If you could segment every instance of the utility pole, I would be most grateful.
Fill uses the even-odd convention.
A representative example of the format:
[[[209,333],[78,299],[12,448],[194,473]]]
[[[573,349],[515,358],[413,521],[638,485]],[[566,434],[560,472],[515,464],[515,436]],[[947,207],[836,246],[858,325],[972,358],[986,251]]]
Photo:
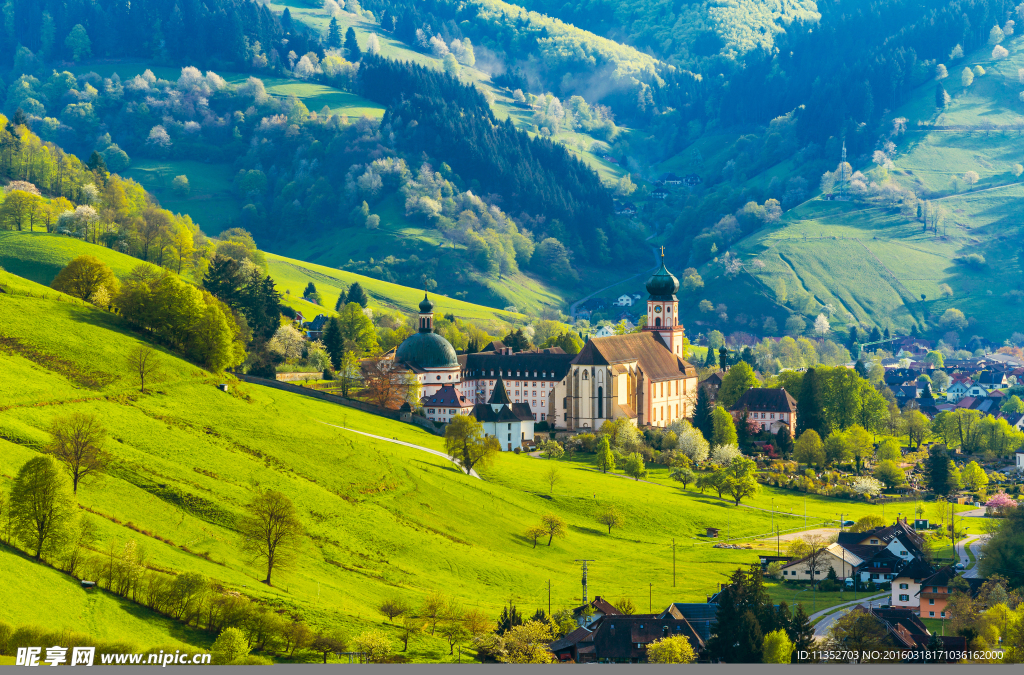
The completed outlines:
[[[653,583],[649,583],[649,613],[653,613]]]
[[[676,549],[675,538],[673,538],[673,587],[676,587]]]
[[[551,615],[551,581],[549,578],[548,583],[548,616],[550,619]]]
[[[589,614],[586,608],[588,603],[587,598],[588,572],[588,562],[592,562],[596,560],[588,559],[576,559],[575,562],[580,562],[582,570],[582,603],[584,607],[584,615],[585,621],[589,621]]]

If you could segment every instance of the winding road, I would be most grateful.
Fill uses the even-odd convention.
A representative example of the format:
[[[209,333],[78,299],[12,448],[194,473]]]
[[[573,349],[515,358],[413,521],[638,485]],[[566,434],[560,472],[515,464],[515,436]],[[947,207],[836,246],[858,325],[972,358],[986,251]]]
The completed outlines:
[[[982,544],[987,535],[979,534],[973,534],[956,543],[956,551],[959,561],[971,566],[962,573],[963,578],[979,578],[979,573],[977,561],[982,557],[979,548],[974,545]],[[971,550],[975,557],[975,563],[970,565],[969,558],[967,554],[967,549]]]
[[[867,596],[863,598],[838,605],[842,609],[835,611],[837,606],[830,607],[810,615],[809,619],[814,625],[814,636],[816,640],[822,640],[827,636],[829,628],[833,622],[846,614],[851,609],[861,604],[874,603],[878,602],[889,597],[889,592]]]
[[[322,424],[379,440],[411,448],[423,451],[442,458],[456,465],[461,469],[461,465],[446,454],[442,452],[421,446],[391,438],[389,438],[341,426],[320,421]],[[478,479],[482,479],[475,469],[471,469],[469,475]]]

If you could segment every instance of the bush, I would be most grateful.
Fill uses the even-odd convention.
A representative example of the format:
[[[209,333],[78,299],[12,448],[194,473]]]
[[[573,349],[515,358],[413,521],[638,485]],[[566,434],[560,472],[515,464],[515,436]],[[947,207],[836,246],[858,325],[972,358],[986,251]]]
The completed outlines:
[[[242,630],[234,627],[224,629],[216,639],[211,649],[212,657],[212,663],[216,665],[225,665],[234,663],[248,656],[250,648],[247,640]]]

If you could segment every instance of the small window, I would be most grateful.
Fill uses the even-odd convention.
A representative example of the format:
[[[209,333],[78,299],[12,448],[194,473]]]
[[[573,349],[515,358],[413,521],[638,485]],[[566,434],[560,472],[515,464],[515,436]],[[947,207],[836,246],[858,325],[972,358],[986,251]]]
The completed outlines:
[[[933,605],[935,604],[935,600],[933,599],[929,599],[929,605]]]
[[[899,600],[903,602],[909,602],[909,595],[907,594],[900,594],[899,596]]]
[[[909,585],[905,583],[901,583],[899,586],[899,587],[901,590],[905,590],[909,588]]]
[[[929,613],[929,617],[933,617],[935,616],[935,612],[934,611],[930,611]]]

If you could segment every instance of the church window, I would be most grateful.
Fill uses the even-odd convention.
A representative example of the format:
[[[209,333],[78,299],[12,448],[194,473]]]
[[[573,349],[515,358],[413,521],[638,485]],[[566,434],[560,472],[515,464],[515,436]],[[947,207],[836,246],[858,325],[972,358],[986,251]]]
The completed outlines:
[[[597,390],[597,418],[604,418],[603,409],[604,408],[603,401],[603,387],[599,386]]]
[[[437,380],[441,380],[441,376],[439,374],[437,377]]]
[[[588,380],[588,373],[585,369],[583,372],[583,378],[584,380]]]
[[[660,317],[656,317],[655,320],[655,325],[656,327],[660,327],[661,325],[661,319]]]

